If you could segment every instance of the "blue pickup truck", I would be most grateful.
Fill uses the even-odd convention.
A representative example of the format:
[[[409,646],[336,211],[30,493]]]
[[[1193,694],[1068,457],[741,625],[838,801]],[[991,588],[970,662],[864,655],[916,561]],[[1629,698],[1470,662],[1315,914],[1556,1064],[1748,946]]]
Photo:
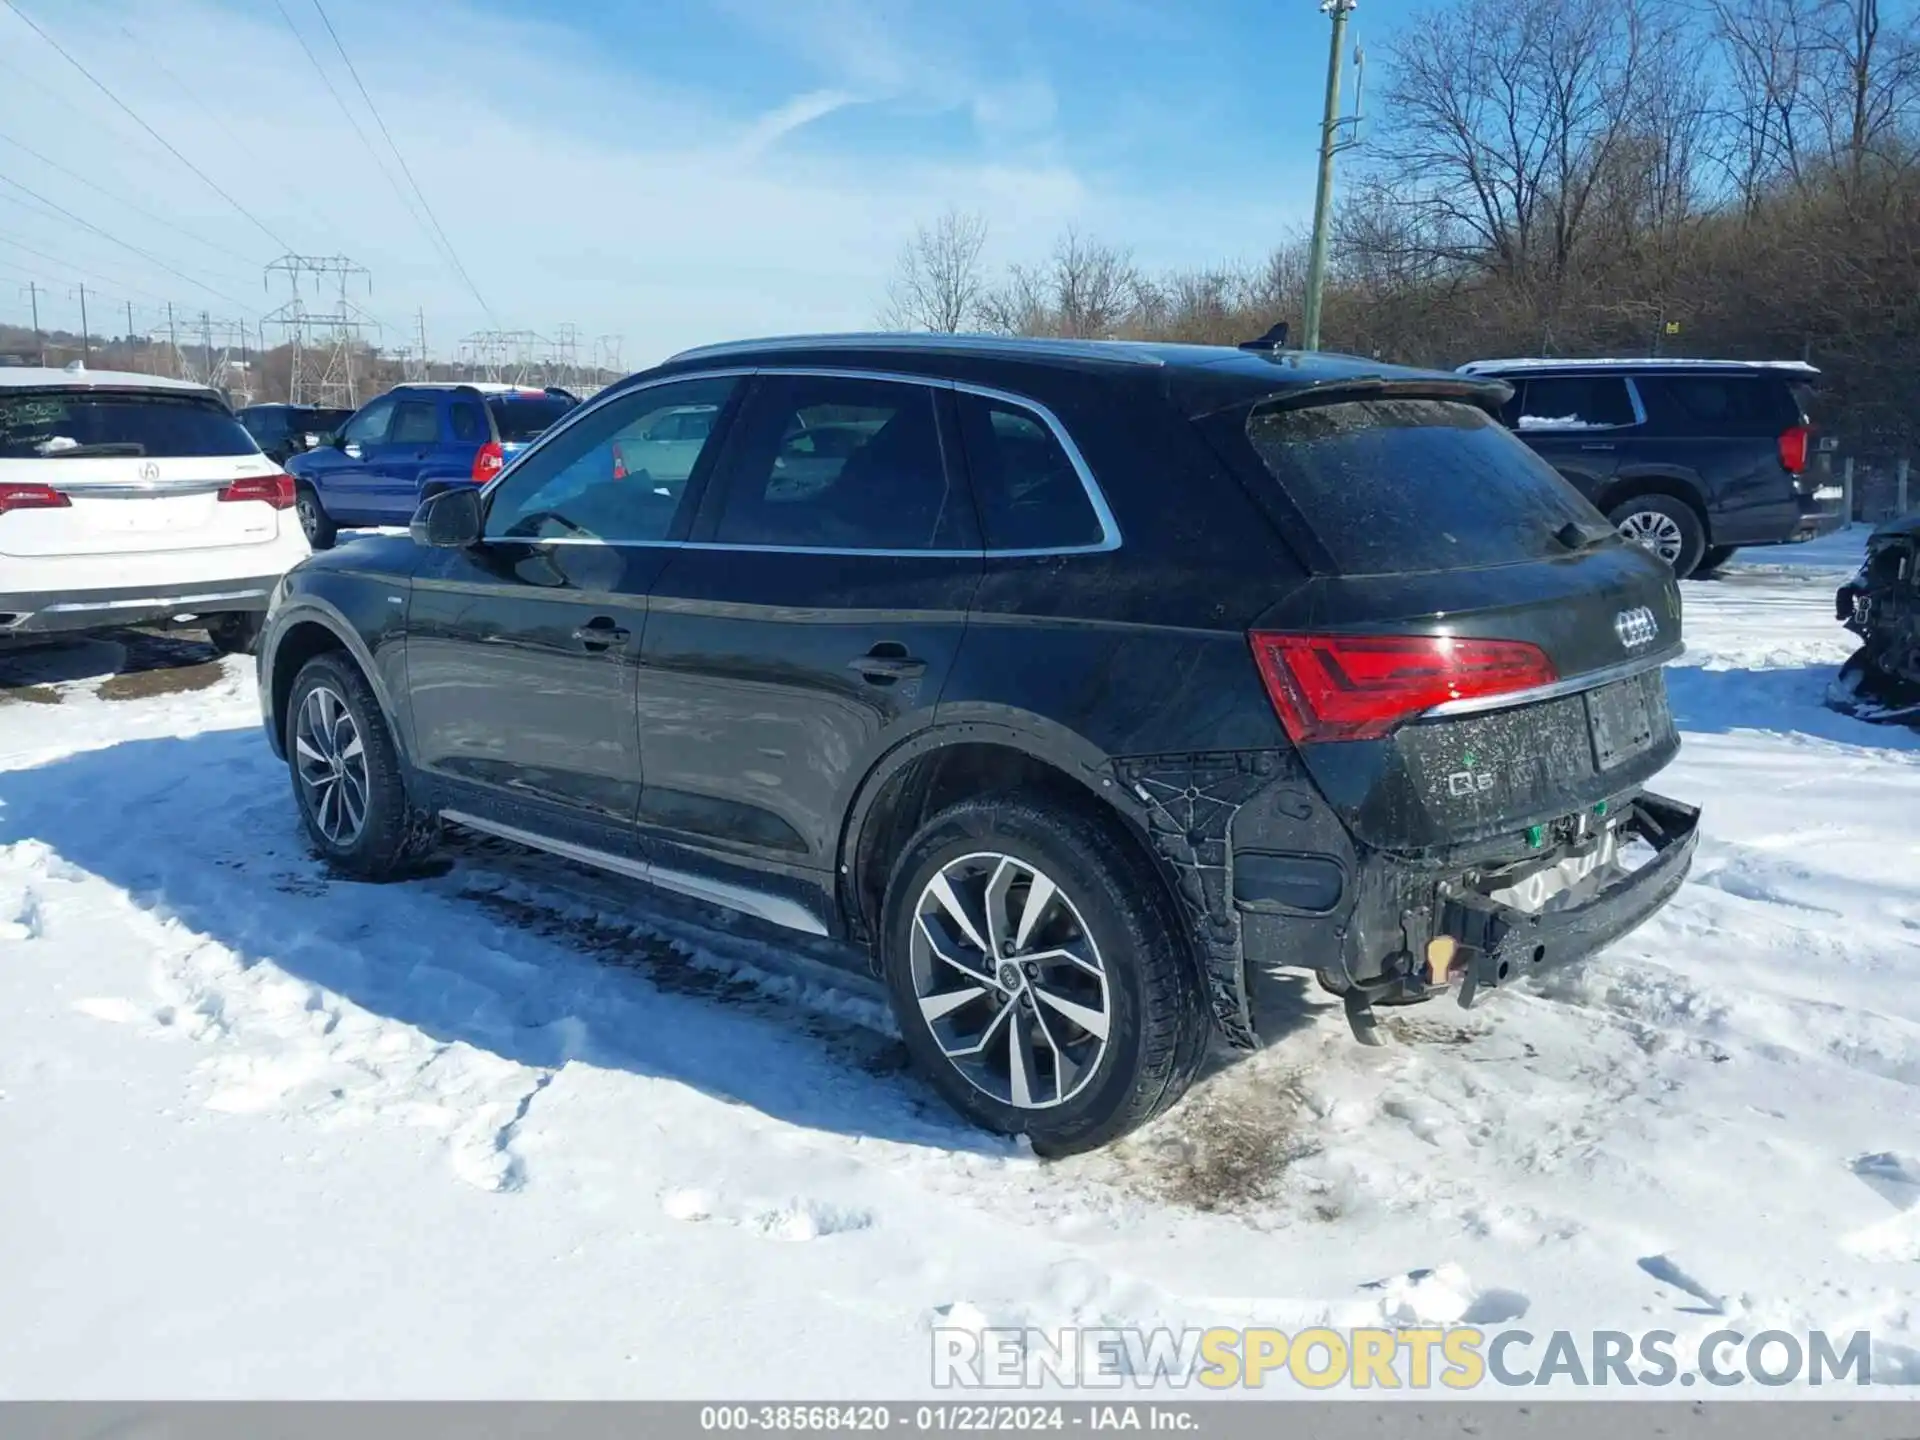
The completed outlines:
[[[313,549],[330,548],[340,528],[405,525],[424,498],[455,485],[486,483],[525,446],[579,403],[566,390],[484,383],[402,384],[361,407],[339,430],[312,450],[292,456],[285,466],[296,485],[296,512]]]

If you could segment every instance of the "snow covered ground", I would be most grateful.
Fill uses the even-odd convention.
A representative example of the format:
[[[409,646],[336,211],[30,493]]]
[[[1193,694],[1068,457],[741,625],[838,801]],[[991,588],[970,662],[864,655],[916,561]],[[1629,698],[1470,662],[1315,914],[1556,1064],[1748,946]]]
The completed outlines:
[[[433,878],[379,888],[332,879],[303,850],[285,777],[258,731],[250,667],[162,641],[134,645],[135,674],[113,641],[1,660],[0,872],[0,1396],[906,1396],[928,1389],[930,1325],[1359,1324],[1460,1319],[1548,1330],[1870,1329],[1878,1379],[1920,1383],[1920,740],[1831,715],[1819,694],[1850,646],[1829,605],[1863,540],[1856,532],[1796,550],[1751,552],[1719,579],[1686,586],[1689,657],[1670,677],[1686,748],[1661,788],[1706,808],[1695,875],[1660,919],[1584,968],[1471,1012],[1433,1005],[1390,1022],[1405,1044],[1363,1051],[1328,1006],[1283,1044],[1211,1076],[1172,1117],[1107,1154],[1052,1165],[960,1126],[906,1073],[865,998],[750,977],[761,946],[559,867],[475,848]]]

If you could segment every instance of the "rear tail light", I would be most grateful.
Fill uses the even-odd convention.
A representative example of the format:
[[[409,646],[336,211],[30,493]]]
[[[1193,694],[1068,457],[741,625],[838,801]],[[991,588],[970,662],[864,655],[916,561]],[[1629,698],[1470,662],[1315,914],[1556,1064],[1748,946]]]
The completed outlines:
[[[1799,475],[1805,470],[1810,449],[1811,427],[1804,425],[1798,425],[1788,429],[1781,434],[1778,441],[1780,459],[1783,466],[1790,474]]]
[[[504,467],[504,452],[501,444],[496,441],[490,441],[480,447],[475,456],[472,467],[471,478],[475,484],[485,484]]]
[[[1297,743],[1377,739],[1426,710],[1448,702],[1522,692],[1557,680],[1553,664],[1539,647],[1520,641],[1418,636],[1309,635],[1255,631],[1250,637],[1256,662],[1270,698],[1290,737]]]
[[[50,486],[39,484],[0,484],[0,515],[15,510],[66,508],[72,503],[66,494]]]
[[[221,490],[218,497],[221,502],[262,501],[277,509],[291,508],[295,500],[294,481],[282,471],[267,475],[248,477],[234,481]]]

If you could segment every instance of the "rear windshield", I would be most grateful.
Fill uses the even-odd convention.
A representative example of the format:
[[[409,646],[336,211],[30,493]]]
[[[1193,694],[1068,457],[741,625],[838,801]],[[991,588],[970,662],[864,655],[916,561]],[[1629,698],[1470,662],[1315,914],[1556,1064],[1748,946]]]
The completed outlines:
[[[1422,399],[1381,398],[1253,412],[1246,433],[1257,454],[1344,575],[1471,568],[1562,556],[1569,552],[1557,535],[1570,521],[1603,528],[1599,514],[1549,466],[1485,412],[1465,403]]]
[[[501,441],[510,443],[530,441],[562,418],[574,405],[568,400],[543,394],[524,396],[488,396],[486,402]]]
[[[0,460],[114,454],[162,457],[229,456],[256,454],[259,447],[238,420],[216,399],[191,395],[63,391],[0,394]]]

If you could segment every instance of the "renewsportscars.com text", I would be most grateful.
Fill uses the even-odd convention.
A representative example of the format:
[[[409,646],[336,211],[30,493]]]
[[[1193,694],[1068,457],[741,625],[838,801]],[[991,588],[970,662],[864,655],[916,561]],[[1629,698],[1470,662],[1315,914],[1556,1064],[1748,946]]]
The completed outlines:
[[[1074,1388],[1257,1389],[1269,1385],[1363,1390],[1432,1389],[1467,1391],[1488,1387],[1694,1387],[1870,1385],[1872,1340],[1864,1330],[1841,1335],[1771,1329],[1750,1334],[1726,1328],[1684,1342],[1673,1332],[1487,1330],[1457,1326],[1407,1329],[1314,1327],[1290,1334],[1274,1328],[1126,1329],[936,1328],[932,1333],[932,1384],[941,1389],[1015,1389],[1050,1385]]]

